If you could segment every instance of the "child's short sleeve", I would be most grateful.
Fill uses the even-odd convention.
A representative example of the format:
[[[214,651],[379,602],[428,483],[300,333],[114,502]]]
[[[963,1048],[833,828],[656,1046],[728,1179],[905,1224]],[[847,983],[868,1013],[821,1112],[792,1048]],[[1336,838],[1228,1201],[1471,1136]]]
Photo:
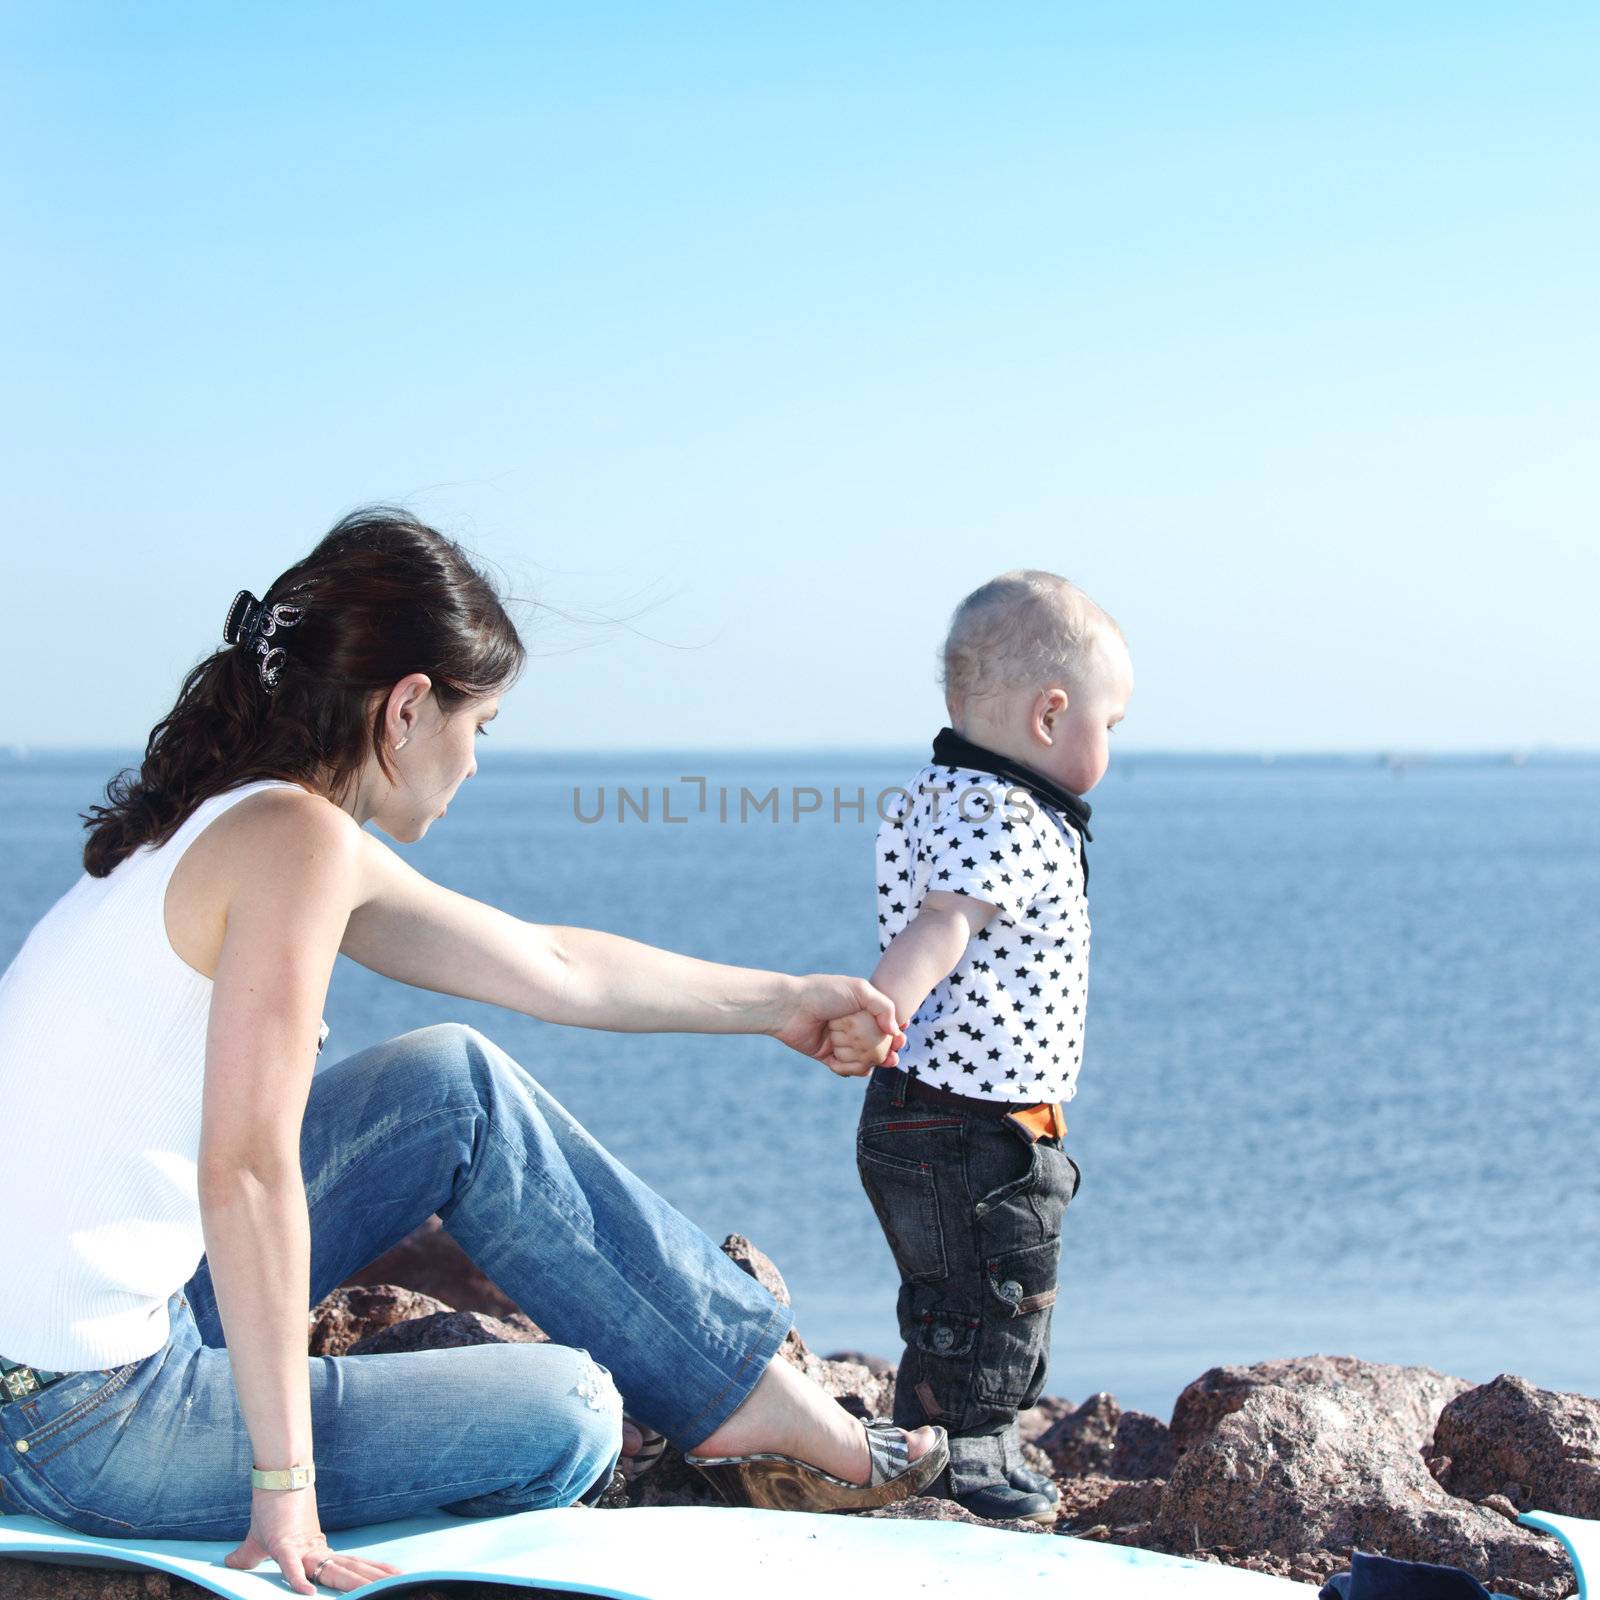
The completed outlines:
[[[933,794],[921,844],[928,871],[926,890],[961,893],[995,906],[1016,921],[1025,920],[1033,900],[1050,879],[1037,830],[1036,804],[1026,792],[999,778],[960,774],[947,779],[949,789]]]

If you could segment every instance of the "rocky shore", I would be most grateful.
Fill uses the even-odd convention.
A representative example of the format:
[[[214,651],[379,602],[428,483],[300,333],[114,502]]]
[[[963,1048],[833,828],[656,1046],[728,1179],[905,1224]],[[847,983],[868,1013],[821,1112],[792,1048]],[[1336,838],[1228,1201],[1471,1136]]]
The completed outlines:
[[[1225,1563],[1317,1584],[1348,1565],[1353,1549],[1462,1567],[1492,1589],[1525,1600],[1559,1600],[1576,1593],[1575,1575],[1559,1542],[1515,1522],[1527,1508],[1600,1519],[1600,1399],[1539,1389],[1510,1374],[1478,1386],[1424,1367],[1370,1363],[1350,1356],[1313,1356],[1207,1370],[1181,1391],[1169,1420],[1121,1408],[1113,1395],[1099,1392],[1078,1402],[1047,1396],[1022,1420],[1028,1458],[1061,1487],[1061,1517],[1052,1531],[1031,1523],[984,1523],[1028,1536],[1074,1535]],[[338,1356],[546,1337],[471,1262],[433,1219],[323,1300],[311,1313],[311,1353]],[[133,1574],[0,1560],[0,1600],[130,1600],[205,1593],[164,1573]],[[819,1356],[793,1331],[781,1351],[856,1415],[888,1415],[894,1368],[883,1360],[852,1351]],[[716,1503],[698,1477],[670,1447],[659,1466],[629,1485],[619,1474],[606,1501],[609,1506]],[[779,1270],[751,1242],[735,1234],[722,1248],[787,1303]],[[947,1500],[921,1498],[869,1516],[977,1521]],[[451,1600],[482,1600],[511,1592],[506,1585],[452,1585]]]

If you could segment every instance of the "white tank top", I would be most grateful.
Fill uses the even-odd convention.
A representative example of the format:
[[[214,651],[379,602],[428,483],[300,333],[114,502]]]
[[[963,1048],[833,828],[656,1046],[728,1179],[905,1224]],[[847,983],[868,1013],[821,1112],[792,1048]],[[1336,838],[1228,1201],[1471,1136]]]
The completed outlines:
[[[166,1301],[192,1276],[204,1254],[197,1185],[206,1035],[213,982],[183,961],[168,941],[164,920],[165,887],[185,849],[216,816],[251,793],[287,780],[254,780],[202,801],[163,846],[141,845],[101,879],[85,872],[38,921],[0,979],[0,1357],[52,1371],[102,1368],[145,1357],[164,1346],[169,1335]]]

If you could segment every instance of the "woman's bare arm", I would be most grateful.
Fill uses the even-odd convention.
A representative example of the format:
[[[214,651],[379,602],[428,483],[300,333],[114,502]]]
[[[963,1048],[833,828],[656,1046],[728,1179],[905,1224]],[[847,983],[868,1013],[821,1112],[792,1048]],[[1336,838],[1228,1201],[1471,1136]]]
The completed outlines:
[[[360,832],[352,820],[321,800],[280,791],[268,802],[252,801],[250,848],[239,854],[213,986],[207,1036],[198,1178],[202,1232],[232,1370],[257,1465],[268,1470],[312,1459],[308,1350],[310,1232],[298,1147],[329,978],[361,876]]]
[[[349,920],[341,951],[360,964],[413,986],[496,1004],[552,1023],[612,1031],[752,1033],[775,1032],[793,1003],[796,979],[787,974],[701,960],[600,930],[530,922],[433,882],[369,833],[361,834],[366,853],[362,899]]]
[[[362,965],[414,986],[487,1002],[555,1023],[612,1031],[764,1033],[837,1071],[827,1024],[833,1018],[865,1010],[892,1040],[890,1063],[902,1042],[892,1002],[865,980],[831,973],[801,976],[706,961],[598,930],[532,923],[434,883],[369,834],[361,833],[366,868],[359,903],[351,916],[341,950]]]

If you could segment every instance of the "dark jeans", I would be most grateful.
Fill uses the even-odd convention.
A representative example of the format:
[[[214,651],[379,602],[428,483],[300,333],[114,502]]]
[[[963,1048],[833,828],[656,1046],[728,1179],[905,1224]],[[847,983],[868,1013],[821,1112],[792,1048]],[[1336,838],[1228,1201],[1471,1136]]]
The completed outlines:
[[[893,1419],[902,1428],[940,1422],[950,1434],[951,1486],[956,1493],[998,1482],[1021,1460],[1015,1415],[1038,1400],[1045,1384],[1063,1215],[1079,1185],[1081,1172],[1056,1138],[1035,1139],[1014,1123],[970,1108],[905,1101],[903,1073],[877,1071],[869,1078],[857,1132],[857,1170],[887,1238],[902,1280],[896,1308],[905,1347],[897,1374]]]

